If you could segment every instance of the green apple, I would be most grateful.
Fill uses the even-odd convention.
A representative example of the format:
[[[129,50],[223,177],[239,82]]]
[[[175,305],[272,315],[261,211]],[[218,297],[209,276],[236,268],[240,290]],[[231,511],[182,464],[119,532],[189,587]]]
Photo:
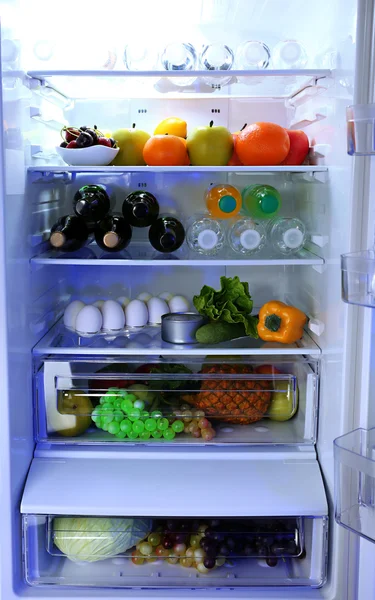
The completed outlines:
[[[278,421],[286,421],[292,418],[296,412],[298,407],[298,388],[296,389],[295,406],[293,406],[294,400],[293,388],[290,382],[281,380],[275,381],[274,386],[275,390],[272,394],[270,406],[268,410],[268,415],[271,420]]]
[[[187,138],[187,148],[191,164],[195,166],[226,166],[231,158],[233,147],[233,141],[232,134],[225,127],[219,126],[213,126],[213,121],[211,121],[209,126],[196,128]]]
[[[66,437],[75,437],[84,433],[91,426],[91,414],[93,407],[90,398],[85,392],[78,390],[62,390],[58,392],[57,409],[49,414],[49,422],[54,431]]]
[[[112,136],[120,149],[116,157],[113,161],[112,164],[116,166],[144,166],[146,164],[143,158],[143,148],[150,136],[147,132],[135,129],[135,124],[133,124],[132,128],[124,129],[120,129],[114,132]]]

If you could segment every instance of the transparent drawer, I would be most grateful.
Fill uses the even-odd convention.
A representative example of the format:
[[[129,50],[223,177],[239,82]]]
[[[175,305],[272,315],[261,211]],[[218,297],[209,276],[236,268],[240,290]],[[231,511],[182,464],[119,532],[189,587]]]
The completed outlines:
[[[359,429],[353,431],[336,439],[334,443],[335,469],[335,519],[339,524],[371,541],[375,542],[375,428],[369,430]]]
[[[358,104],[347,107],[347,151],[349,155],[375,155],[375,104]]]
[[[342,297],[345,302],[368,307],[375,307],[375,250],[368,250],[362,252],[347,254],[341,256],[342,281]]]
[[[319,587],[325,582],[327,558],[327,517],[249,518],[177,518],[165,518],[161,519],[116,517],[68,517],[56,515],[27,515],[23,515],[23,547],[26,582],[32,585],[43,585],[144,588],[166,587],[187,588],[274,586],[302,586]]]
[[[294,361],[270,358],[267,363],[250,360],[236,360],[229,358],[223,363],[212,357],[200,362],[178,357],[179,362],[159,359],[146,363],[130,360],[125,363],[99,360],[44,360],[35,364],[35,408],[37,441],[65,444],[257,444],[311,444],[315,441],[318,382],[318,363],[298,356]]]

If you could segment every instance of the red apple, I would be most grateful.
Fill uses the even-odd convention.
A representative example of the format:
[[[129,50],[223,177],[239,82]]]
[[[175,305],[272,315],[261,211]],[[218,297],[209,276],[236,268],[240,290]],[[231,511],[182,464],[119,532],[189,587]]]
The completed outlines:
[[[286,130],[288,134],[290,141],[290,148],[289,152],[287,156],[281,164],[282,165],[289,165],[291,166],[302,165],[309,151],[309,140],[306,134],[301,130]]]

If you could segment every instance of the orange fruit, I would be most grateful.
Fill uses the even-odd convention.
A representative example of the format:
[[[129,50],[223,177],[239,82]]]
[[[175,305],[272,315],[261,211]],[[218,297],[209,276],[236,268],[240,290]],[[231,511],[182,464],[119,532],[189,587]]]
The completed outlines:
[[[165,134],[167,135],[154,135],[147,141],[143,149],[143,157],[147,165],[154,166],[177,166],[186,164],[187,158],[186,142],[181,137]]]
[[[240,161],[245,165],[253,166],[278,165],[285,159],[288,154],[290,147],[290,142],[287,130],[276,124],[268,122],[258,122],[248,126],[237,135],[235,150]]]

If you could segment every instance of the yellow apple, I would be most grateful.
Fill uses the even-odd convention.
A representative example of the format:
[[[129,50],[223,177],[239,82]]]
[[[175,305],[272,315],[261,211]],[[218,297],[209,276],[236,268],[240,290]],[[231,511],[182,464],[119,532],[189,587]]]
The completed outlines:
[[[271,403],[268,411],[268,415],[271,420],[278,421],[286,421],[292,418],[296,412],[298,407],[298,388],[296,389],[295,406],[293,406],[294,402],[294,397],[292,384],[285,380],[274,381],[275,391],[272,392]]]
[[[232,134],[225,127],[219,126],[213,126],[213,121],[211,121],[209,126],[196,128],[187,138],[187,148],[191,164],[195,166],[226,166],[231,158],[233,147],[233,141]]]
[[[124,129],[120,129],[112,133],[112,136],[120,149],[112,164],[116,166],[144,166],[146,164],[143,158],[143,149],[150,136],[147,132],[136,129],[135,124],[133,124],[132,128]]]

